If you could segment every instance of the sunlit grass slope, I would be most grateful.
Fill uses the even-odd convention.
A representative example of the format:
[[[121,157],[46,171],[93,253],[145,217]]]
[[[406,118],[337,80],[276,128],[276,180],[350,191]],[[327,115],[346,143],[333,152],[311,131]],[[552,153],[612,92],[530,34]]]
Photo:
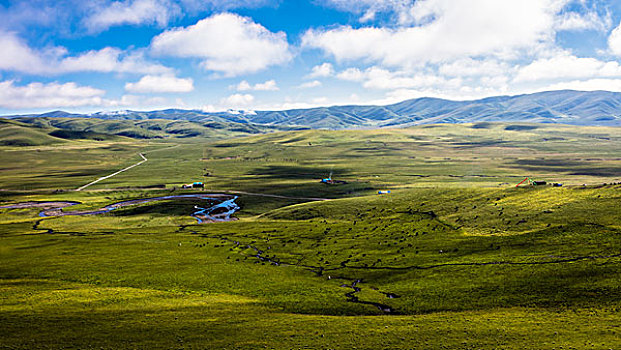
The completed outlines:
[[[62,347],[213,348],[427,348],[523,349],[528,348],[619,348],[621,282],[621,185],[560,188],[425,188],[403,189],[386,196],[375,195],[296,204],[283,200],[262,209],[259,201],[247,201],[239,221],[198,226],[187,214],[187,202],[154,203],[101,216],[38,218],[36,209],[2,209],[0,312],[4,344],[24,348]],[[76,193],[49,195],[25,194],[11,198],[15,201],[54,199],[83,201],[82,207],[97,207],[121,200],[153,196],[163,191],[137,191]],[[245,209],[260,216],[243,215]],[[381,311],[378,306],[390,308],[391,312]],[[350,288],[356,280],[357,292]]]

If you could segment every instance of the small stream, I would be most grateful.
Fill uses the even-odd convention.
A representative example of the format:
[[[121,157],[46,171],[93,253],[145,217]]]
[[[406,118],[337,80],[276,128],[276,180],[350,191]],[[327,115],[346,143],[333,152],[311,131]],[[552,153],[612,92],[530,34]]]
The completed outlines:
[[[236,202],[238,196],[215,194],[189,194],[185,195],[176,195],[139,199],[123,201],[108,205],[99,209],[87,211],[63,211],[63,208],[74,206],[82,203],[65,201],[37,202],[27,202],[1,206],[0,209],[42,208],[39,217],[46,217],[88,215],[97,215],[107,213],[120,208],[151,202],[178,199],[201,199],[208,202],[221,201],[206,208],[195,206],[196,211],[188,215],[195,218],[199,224],[210,222],[223,222],[235,220],[232,215],[241,208]],[[294,266],[311,271],[318,276],[323,276],[324,267],[304,265],[297,263],[281,262],[280,259],[270,258],[263,255],[264,251],[250,244],[246,245],[238,241],[226,237],[205,235],[204,237],[225,240],[238,246],[243,245],[256,252],[252,256],[263,262],[267,262],[277,266]],[[386,314],[396,314],[395,310],[386,304],[360,300],[357,295],[362,289],[357,285],[363,281],[356,279],[349,284],[344,284],[340,286],[351,289],[351,291],[344,294],[349,302],[374,306]],[[379,292],[391,299],[400,297],[394,293]],[[34,224],[33,229],[38,229],[41,219]],[[335,277],[339,279],[348,279],[345,277]],[[47,233],[54,233],[51,229]],[[197,234],[196,230],[191,232]]]
[[[231,215],[241,208],[234,202],[238,199],[238,195],[232,198],[224,201],[207,208],[202,208],[195,205],[195,209],[200,209],[197,211],[190,215],[197,219],[199,224],[200,224],[206,221],[209,222],[224,222],[232,220]]]
[[[221,240],[235,245],[235,247],[244,247],[252,250],[256,253],[249,255],[259,260],[257,261],[269,263],[275,266],[285,266],[302,268],[312,272],[318,277],[323,276],[324,271],[324,267],[307,265],[296,263],[282,261],[274,257],[270,258],[264,255],[265,252],[261,249],[251,244],[245,244],[239,241],[219,235],[209,235],[201,234],[202,237]],[[356,294],[362,290],[357,284],[362,283],[362,279],[353,279],[350,284],[342,284],[341,287],[352,289],[352,291],[345,293],[348,302],[374,306],[375,307],[385,314],[399,314],[396,310],[389,306],[378,302],[367,301],[361,300]],[[399,298],[401,297],[398,295],[393,293],[378,291],[381,294],[383,294],[390,299]],[[328,280],[334,279],[339,280],[349,280],[349,277],[335,276],[332,278],[328,275]],[[200,235],[195,230],[190,233]],[[183,226],[181,230],[186,229]]]
[[[0,209],[10,209],[43,208],[38,217],[75,216],[104,214],[120,208],[124,207],[152,202],[179,199],[201,199],[207,202],[222,201],[209,207],[205,208],[195,207],[199,210],[189,215],[197,219],[198,223],[211,222],[223,222],[235,220],[232,216],[240,208],[235,201],[239,198],[236,196],[213,194],[189,194],[185,195],[174,195],[148,198],[123,201],[108,205],[102,208],[94,210],[78,211],[63,211],[63,209],[80,204],[79,202],[60,201],[44,202],[33,202],[19,203],[11,205],[0,206]]]
[[[360,304],[371,305],[376,307],[384,313],[388,314],[395,313],[394,309],[387,305],[381,303],[368,301],[363,301],[358,298],[357,293],[361,292],[361,288],[357,286],[363,280],[356,279],[349,285],[345,284],[341,286],[343,287],[352,289],[352,291],[344,294],[348,298],[347,301]],[[386,295],[391,299],[398,296],[392,293],[385,293],[379,292]]]

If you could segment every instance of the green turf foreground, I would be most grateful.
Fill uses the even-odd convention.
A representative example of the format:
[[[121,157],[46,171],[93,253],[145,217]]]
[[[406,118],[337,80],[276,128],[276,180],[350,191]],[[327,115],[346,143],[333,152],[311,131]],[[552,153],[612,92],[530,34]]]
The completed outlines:
[[[198,225],[179,209],[175,215],[173,203],[155,203],[98,216],[38,218],[36,209],[6,209],[2,211],[0,315],[3,346],[22,348],[267,348],[484,348],[497,349],[620,348],[621,307],[621,195],[620,186],[610,185],[596,188],[488,189],[413,189],[390,196],[373,196],[296,204],[234,222]],[[358,280],[359,291],[352,296],[352,283]],[[391,312],[381,311],[378,305],[390,308]]]

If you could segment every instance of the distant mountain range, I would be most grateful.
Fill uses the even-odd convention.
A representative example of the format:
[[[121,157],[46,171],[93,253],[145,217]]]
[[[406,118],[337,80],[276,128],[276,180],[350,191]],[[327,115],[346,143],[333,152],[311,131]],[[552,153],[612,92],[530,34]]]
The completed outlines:
[[[513,96],[501,96],[469,101],[455,101],[436,98],[419,98],[385,106],[338,106],[278,111],[232,111],[213,113],[194,110],[171,109],[145,112],[136,111],[102,112],[86,115],[56,111],[38,115],[16,116],[5,116],[10,118],[25,117],[85,117],[112,120],[183,120],[204,123],[225,123],[261,125],[279,128],[297,127],[330,129],[403,127],[421,124],[444,123],[508,122],[525,123],[557,123],[575,125],[621,126],[621,93],[602,91],[585,92],[581,91],[563,90]]]

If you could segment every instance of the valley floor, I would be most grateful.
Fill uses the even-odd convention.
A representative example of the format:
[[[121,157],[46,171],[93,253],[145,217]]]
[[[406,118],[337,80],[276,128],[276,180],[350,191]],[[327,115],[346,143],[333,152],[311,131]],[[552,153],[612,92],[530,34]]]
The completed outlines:
[[[212,143],[104,144],[95,142],[33,151],[18,147],[3,148],[5,172],[0,173],[0,343],[3,348],[49,348],[378,349],[621,349],[621,160],[617,160],[621,140],[616,129],[563,130],[566,140],[550,145],[539,141],[543,131],[530,129],[488,144],[482,138],[505,126],[497,125],[485,134],[455,127],[349,132],[308,131],[274,134]],[[236,221],[198,224],[192,214],[207,206],[201,195],[216,193],[227,199],[238,195]],[[150,161],[79,191],[74,189],[136,162],[139,151]],[[565,183],[563,187],[541,186],[514,187],[525,176]],[[179,184],[204,180],[207,190],[181,190]],[[330,173],[348,183],[329,186],[318,181]],[[48,209],[93,215],[39,215]],[[45,207],[49,201],[73,204],[63,209]],[[100,210],[124,202],[110,212]],[[378,196],[377,191],[388,189],[392,193]],[[609,138],[600,143],[593,135]],[[480,144],[472,148],[464,140]]]

